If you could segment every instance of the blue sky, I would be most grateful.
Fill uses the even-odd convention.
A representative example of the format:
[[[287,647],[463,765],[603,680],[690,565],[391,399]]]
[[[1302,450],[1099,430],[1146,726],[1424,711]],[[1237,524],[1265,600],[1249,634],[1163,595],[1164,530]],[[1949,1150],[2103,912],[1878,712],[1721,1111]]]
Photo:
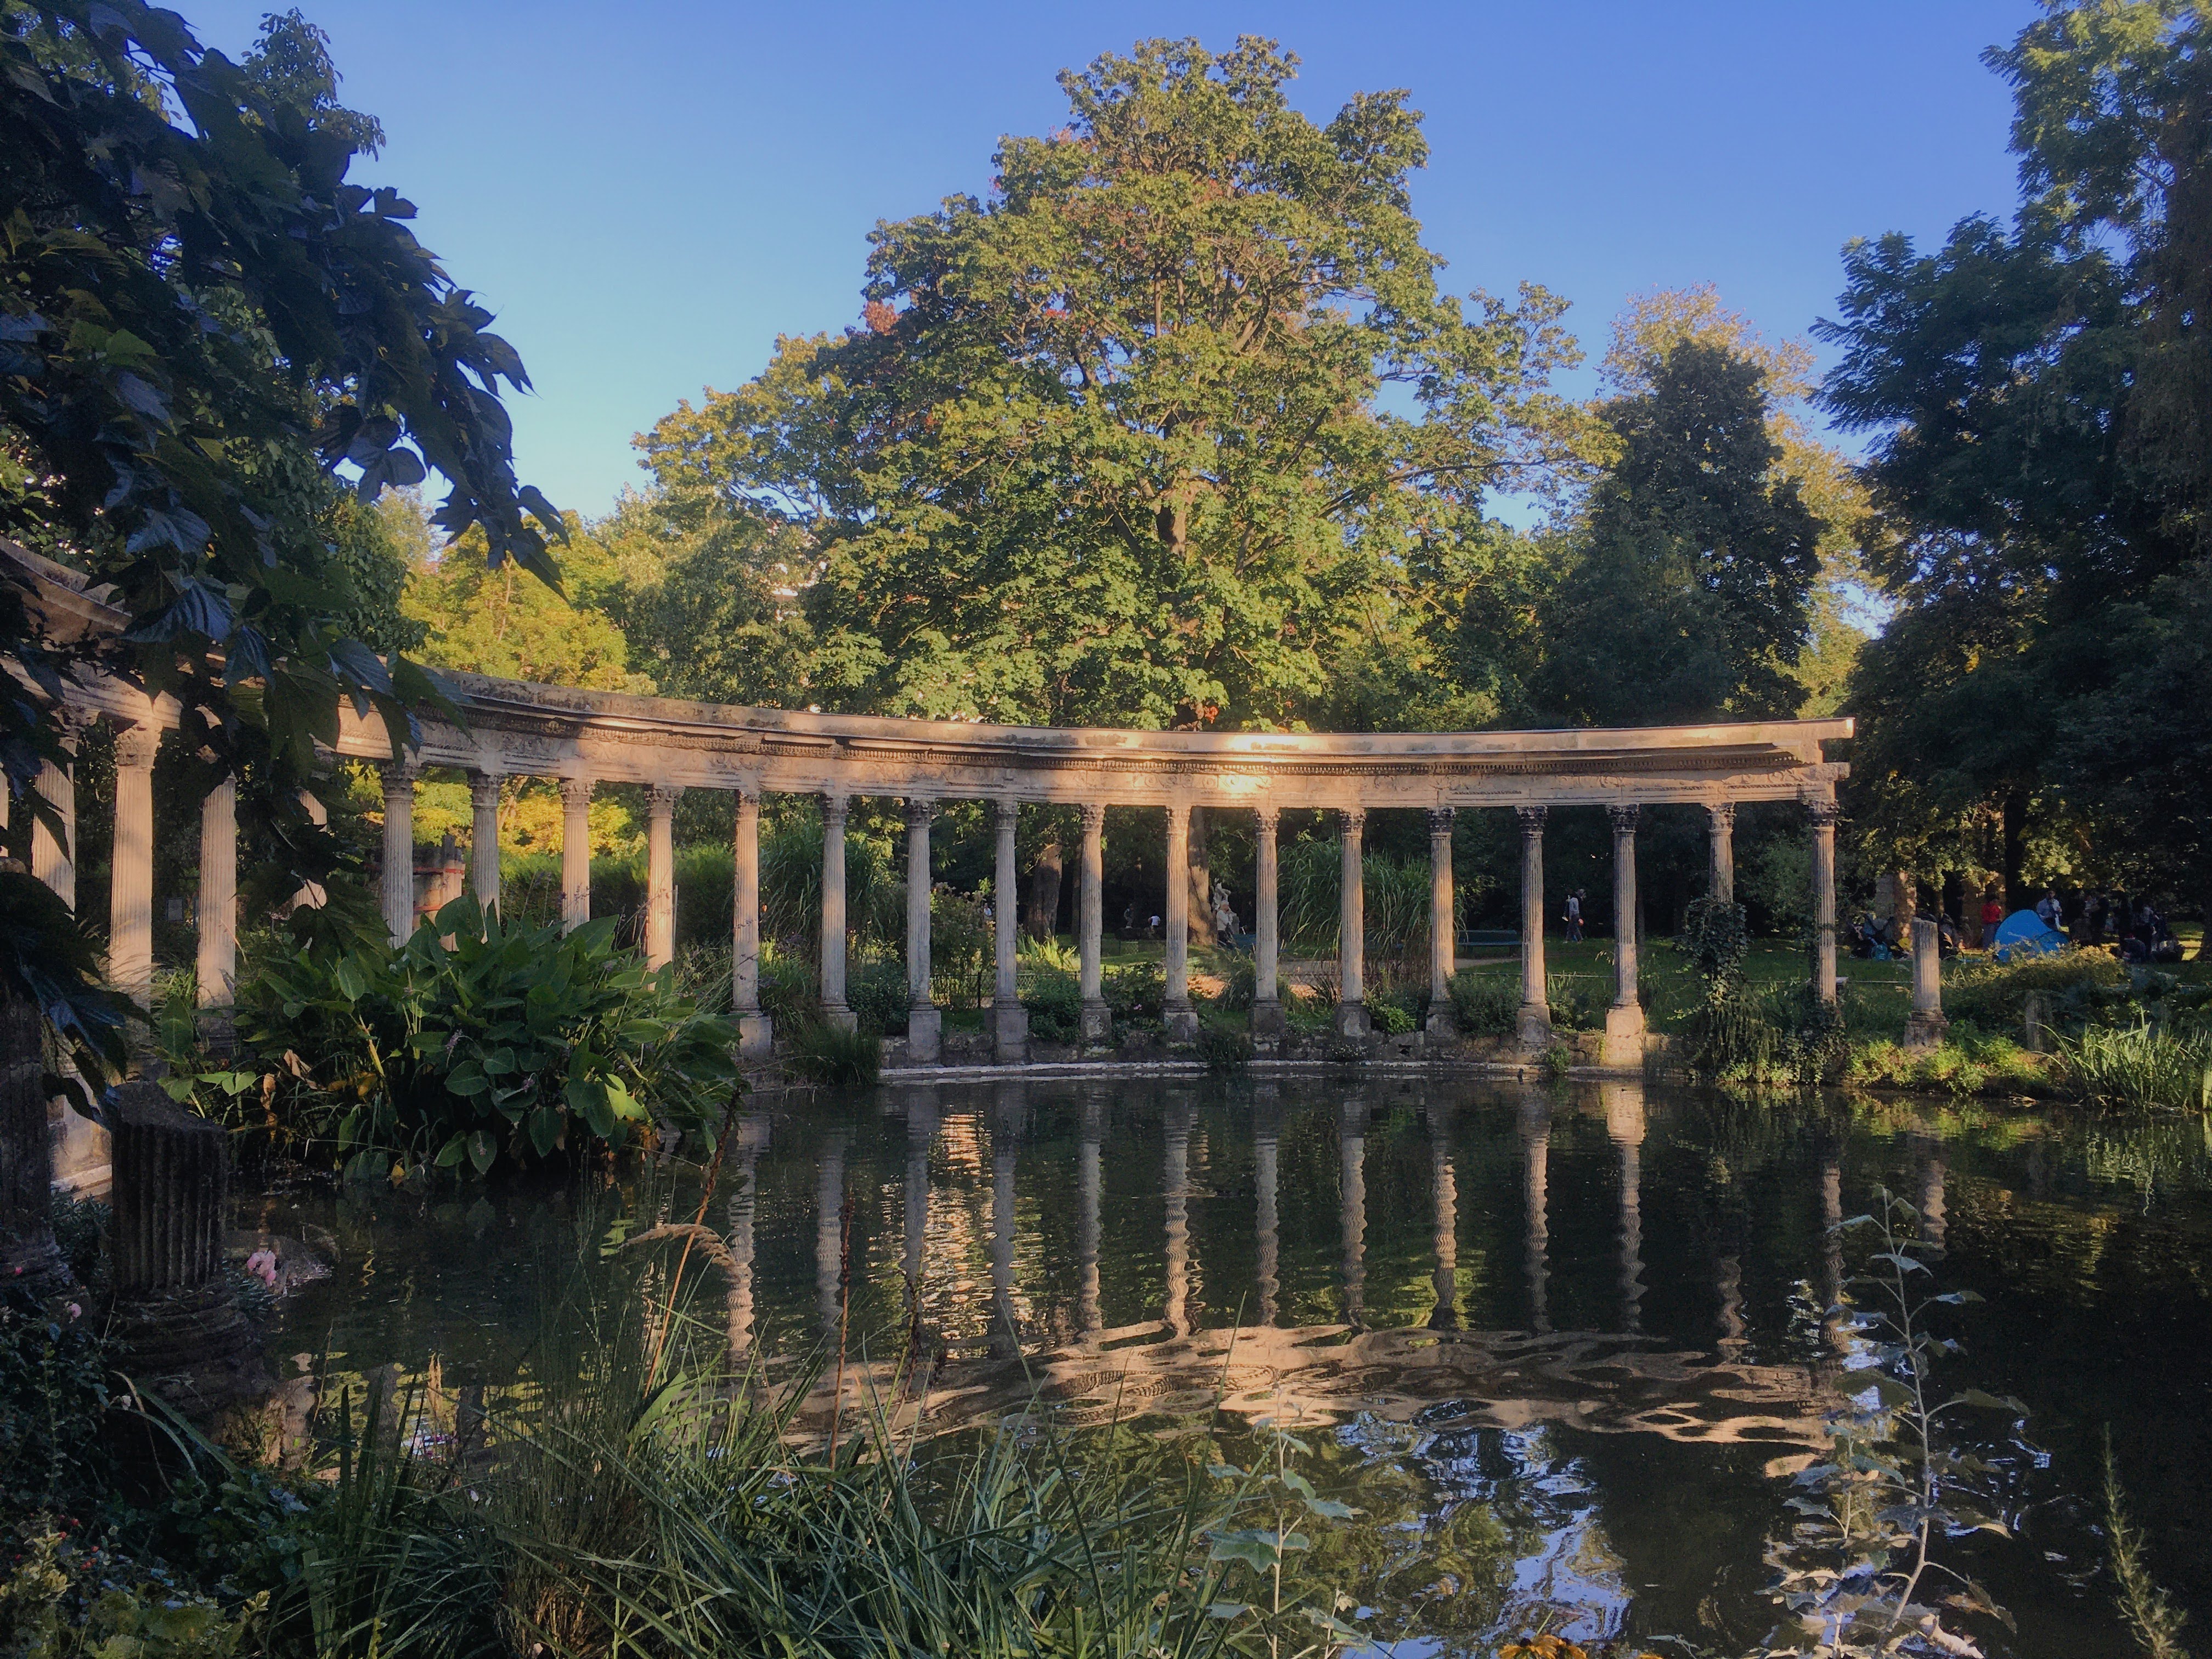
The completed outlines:
[[[357,179],[398,185],[421,209],[417,234],[492,307],[532,372],[538,395],[514,402],[519,468],[562,506],[597,514],[640,477],[629,439],[682,398],[739,384],[763,367],[778,333],[808,333],[853,321],[869,228],[987,185],[999,135],[1048,131],[1065,119],[1055,72],[1147,36],[1274,36],[1304,60],[1293,100],[1323,120],[1354,91],[1406,86],[1427,117],[1432,164],[1416,181],[1415,207],[1457,290],[1539,282],[1576,302],[1569,320],[1595,354],[1622,301],[1645,289],[1710,282],[1771,336],[1798,334],[1833,304],[1844,240],[1896,228],[1928,240],[1971,210],[2008,211],[2015,198],[2006,88],[1978,59],[2034,15],[2033,0],[1744,0],[1741,3],[1175,4],[754,5],[301,0],[331,37],[345,101],[382,119],[390,145]],[[270,3],[174,0],[212,46],[242,51]]]

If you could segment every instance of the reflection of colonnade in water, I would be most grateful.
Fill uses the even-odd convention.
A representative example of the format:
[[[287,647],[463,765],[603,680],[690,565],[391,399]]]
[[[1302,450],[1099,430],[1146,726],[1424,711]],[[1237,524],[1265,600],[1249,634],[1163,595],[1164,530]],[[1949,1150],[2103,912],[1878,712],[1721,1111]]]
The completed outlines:
[[[958,1301],[988,1259],[988,1318],[980,1342],[952,1337],[939,1354],[1018,1358],[1027,1340],[1054,1328],[1030,1308],[1022,1281],[1021,1159],[1032,1135],[1029,1085],[998,1085],[988,1112],[945,1118],[933,1089],[912,1087],[899,1103],[906,1148],[900,1272],[911,1324],[920,1332],[925,1289],[932,1282]],[[1155,1316],[1109,1328],[1102,1303],[1110,1090],[1085,1083],[1076,1100],[1073,1306],[1056,1326],[1073,1348],[1146,1370],[1219,1338],[1201,1313],[1203,1232],[1194,1224],[1196,1201],[1218,1177],[1204,1144],[1193,1091],[1170,1088],[1160,1100],[1158,1198],[1162,1273]],[[1563,1116],[1559,1098],[1530,1089],[1514,1103],[1511,1134],[1522,1223],[1522,1340],[1571,1346],[1600,1339],[1597,1331],[1553,1333],[1551,1148]],[[1601,1085],[1574,1115],[1602,1125],[1614,1164],[1613,1330],[1638,1341],[1645,1299],[1642,1155],[1649,1123],[1644,1088],[1626,1082]],[[1425,1131],[1431,1308],[1413,1325],[1482,1344],[1512,1336],[1469,1320],[1461,1300],[1462,1221],[1469,1212],[1448,1103],[1413,1097]],[[1257,1297],[1248,1304],[1232,1280],[1220,1288],[1243,1309],[1241,1342],[1284,1329],[1284,1112],[1276,1086],[1259,1085],[1250,1105],[1250,1276]],[[1369,1332],[1371,1153],[1381,1146],[1367,1095],[1354,1091],[1335,1106],[1340,1329],[1352,1340]],[[825,1128],[816,1143],[816,1297],[821,1328],[834,1339],[846,1309],[848,1235],[855,1285],[866,1274],[861,1232],[848,1231],[853,1130]],[[1821,1347],[1838,1357],[1853,1346],[1849,1321],[1838,1311],[1844,1286],[1842,1143],[1832,1132],[1817,1139],[1808,1210],[1817,1210],[1820,1236],[1805,1290],[1820,1297]],[[758,1161],[769,1139],[768,1117],[744,1120],[729,1202],[732,1349],[742,1353],[755,1339],[753,1272]],[[1718,1359],[1752,1370],[1741,1224],[1724,1212],[1710,1249]],[[1947,1175],[1941,1142],[1919,1132],[1907,1136],[1908,1174],[1898,1184],[1913,1194],[1929,1242],[1942,1241]],[[941,1214],[948,1254],[932,1258],[933,1151],[947,1134],[951,1169],[972,1179],[975,1214],[957,1201]],[[1722,1170],[1721,1208],[1733,1212],[1735,1175]],[[1389,1207],[1404,1198],[1385,1188],[1385,1228],[1403,1235]],[[1394,1260],[1390,1283],[1406,1284]]]

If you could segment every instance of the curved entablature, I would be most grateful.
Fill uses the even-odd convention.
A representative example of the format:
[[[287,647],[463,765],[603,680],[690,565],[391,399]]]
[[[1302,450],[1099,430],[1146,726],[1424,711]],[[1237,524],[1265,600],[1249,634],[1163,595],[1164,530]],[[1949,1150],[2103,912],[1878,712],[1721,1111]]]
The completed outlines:
[[[465,723],[424,720],[419,763],[488,774],[782,793],[1079,803],[1107,798],[1120,805],[1365,808],[1808,799],[1830,794],[1846,769],[1823,757],[1822,744],[1852,734],[1848,718],[1638,728],[1396,733],[1207,732],[1020,726],[772,710],[540,685],[457,672],[447,676]],[[352,757],[389,758],[383,724],[346,712],[338,747]]]

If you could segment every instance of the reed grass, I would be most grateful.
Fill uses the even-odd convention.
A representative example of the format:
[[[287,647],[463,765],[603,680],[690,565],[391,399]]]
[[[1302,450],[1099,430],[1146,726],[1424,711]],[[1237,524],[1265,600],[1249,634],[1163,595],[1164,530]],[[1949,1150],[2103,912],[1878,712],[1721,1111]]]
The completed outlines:
[[[2087,1027],[2078,1038],[2061,1039],[2060,1052],[2066,1070],[2085,1097],[2101,1103],[2128,1108],[2198,1111],[2212,1109],[2212,1033],[2178,1031],[2145,1021],[2132,1028]]]

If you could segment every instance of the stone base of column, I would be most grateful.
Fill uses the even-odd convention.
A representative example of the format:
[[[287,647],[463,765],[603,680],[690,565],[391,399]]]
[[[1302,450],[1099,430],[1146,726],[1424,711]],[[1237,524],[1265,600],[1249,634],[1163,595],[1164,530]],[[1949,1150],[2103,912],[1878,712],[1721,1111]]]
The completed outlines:
[[[1103,1042],[1110,1036],[1112,1022],[1110,1010],[1103,1000],[1085,1001],[1081,1006],[1080,1022],[1081,1042],[1086,1045]]]
[[[1521,1046],[1532,1048],[1548,1048],[1553,1042],[1554,1031],[1548,1005],[1540,1003],[1522,1003],[1517,1007],[1516,1019],[1516,1036]]]
[[[1644,1059],[1646,1024],[1644,1009],[1639,1006],[1614,1006],[1607,1007],[1601,1063],[1609,1066],[1639,1066]]]
[[[1002,1064],[1018,1064],[1027,1060],[1028,1025],[1026,1012],[1018,1002],[1001,1006],[994,1004],[988,1012],[995,1060]]]
[[[1250,1012],[1250,1031],[1255,1039],[1277,1039],[1286,1034],[1287,1021],[1283,1004],[1278,999],[1254,1002]]]
[[[1186,1005],[1182,1006],[1170,1006],[1163,1010],[1163,1028],[1167,1039],[1172,1043],[1193,1043],[1196,1042],[1199,1030],[1199,1018],[1194,1008]]]
[[[1909,1014],[1904,1040],[1905,1047],[1910,1049],[1932,1049],[1941,1045],[1948,1030],[1949,1021],[1939,1012],[1927,1012],[1914,1011]]]
[[[940,1058],[942,1043],[942,1012],[933,1007],[910,1009],[908,1024],[908,1060],[914,1064],[936,1064]]]
[[[1362,1002],[1339,1003],[1334,1014],[1334,1029],[1339,1036],[1346,1038],[1364,1040],[1371,1035],[1372,1028],[1369,1012]]]
[[[183,1289],[117,1298],[106,1330],[116,1367],[185,1416],[201,1420],[228,1407],[265,1397],[276,1389],[276,1379],[227,1279],[220,1279]]]
[[[740,1057],[746,1060],[762,1060],[770,1057],[773,1049],[774,1029],[771,1018],[763,1013],[740,1013],[737,1018],[739,1036],[738,1050]]]
[[[1423,1029],[1431,1035],[1448,1037],[1458,1035],[1456,1017],[1449,998],[1433,999]]]
[[[848,1033],[857,1030],[857,1016],[849,1006],[842,1005],[833,1006],[825,1005],[821,1011],[823,1022],[836,1029]]]

